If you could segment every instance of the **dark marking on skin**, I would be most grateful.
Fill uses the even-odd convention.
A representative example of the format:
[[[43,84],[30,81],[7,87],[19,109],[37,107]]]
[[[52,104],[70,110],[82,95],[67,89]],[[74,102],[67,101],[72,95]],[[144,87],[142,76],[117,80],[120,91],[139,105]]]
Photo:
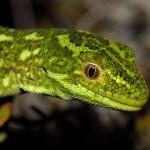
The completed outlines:
[[[70,41],[70,42],[75,44],[76,46],[80,46],[84,44],[86,46],[90,49],[97,50],[101,47],[105,47],[109,45],[109,41],[101,37],[93,35],[94,34],[88,34],[84,32],[71,31],[69,35]]]
[[[134,52],[130,50],[130,49],[127,45],[120,43],[116,43],[120,50],[121,51],[125,51],[125,58],[129,58],[134,57]]]
[[[63,54],[67,57],[72,57],[73,54],[72,51],[69,50]]]
[[[121,51],[122,49],[124,52],[124,49],[128,48],[128,46],[124,44],[118,43],[117,44]]]
[[[125,58],[123,58],[117,53],[119,52],[116,52],[113,48],[109,47],[106,47],[106,48],[109,52],[110,53],[115,56],[115,58],[119,60],[120,61],[124,60],[125,62]]]
[[[98,41],[99,40],[101,44],[101,46],[105,47],[109,45],[109,41],[101,37],[97,37]]]
[[[123,69],[121,64],[117,63],[116,61],[112,61],[112,57],[106,52],[109,50],[105,49],[101,49],[99,52],[99,54],[94,57],[96,57],[98,58],[96,59],[101,58],[101,68],[104,69],[102,68],[107,68],[111,69],[111,70],[113,74],[113,76],[117,76],[118,75],[122,76],[122,75],[124,76],[126,81],[128,81],[134,77],[130,77],[127,73],[126,70]],[[116,71],[115,67],[116,69],[117,67],[117,73]],[[109,54],[113,55],[112,53]]]
[[[47,74],[47,70],[46,69],[44,66],[41,66],[42,70]]]
[[[107,51],[113,56],[114,56],[115,59],[119,61],[117,62],[119,62],[124,66],[126,66],[124,67],[132,71],[135,71],[134,62],[130,62],[130,64],[127,64],[126,61],[127,58],[125,57],[121,57],[118,52],[116,52],[113,48],[109,47],[106,47]]]
[[[98,55],[99,58],[103,58],[107,56],[108,55],[105,50],[106,49],[101,49],[98,54],[101,56],[99,57]]]
[[[100,44],[93,39],[89,38],[91,39],[87,39],[85,46],[89,48],[89,49],[98,50],[100,45]]]
[[[69,33],[70,42],[75,44],[77,46],[81,46],[83,42],[81,34],[83,33],[79,33],[75,31],[71,31],[73,32],[70,34]]]

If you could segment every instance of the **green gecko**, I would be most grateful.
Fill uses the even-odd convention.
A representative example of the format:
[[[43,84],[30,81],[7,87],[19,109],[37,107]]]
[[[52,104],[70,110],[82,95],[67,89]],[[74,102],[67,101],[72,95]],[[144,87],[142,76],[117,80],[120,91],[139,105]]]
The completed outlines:
[[[113,42],[104,38],[89,32],[80,30],[62,29],[38,29],[18,30],[0,27],[0,97],[7,97],[7,96],[19,94],[22,90],[27,92],[45,94],[53,96],[57,96],[64,100],[72,100],[74,99],[89,103],[106,107],[113,109],[127,111],[139,111],[148,99],[148,89],[144,80],[139,73],[137,69],[134,53],[128,46],[118,43]],[[11,111],[11,104],[4,101],[0,106],[0,127],[6,122],[10,115]]]

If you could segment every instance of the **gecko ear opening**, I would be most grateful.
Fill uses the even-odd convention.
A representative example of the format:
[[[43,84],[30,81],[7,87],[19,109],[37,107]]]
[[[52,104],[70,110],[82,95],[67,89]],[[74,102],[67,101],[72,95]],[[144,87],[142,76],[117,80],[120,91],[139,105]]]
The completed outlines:
[[[84,73],[87,78],[91,80],[95,80],[99,78],[100,74],[100,69],[96,64],[92,63],[89,63],[89,62],[85,65],[84,69]]]

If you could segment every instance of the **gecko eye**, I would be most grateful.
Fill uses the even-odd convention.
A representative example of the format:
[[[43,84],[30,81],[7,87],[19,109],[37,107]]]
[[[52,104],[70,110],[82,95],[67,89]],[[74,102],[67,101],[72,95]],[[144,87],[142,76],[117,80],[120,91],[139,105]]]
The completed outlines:
[[[98,78],[100,74],[100,69],[96,64],[92,63],[87,63],[84,69],[84,72],[86,76],[87,77],[92,80],[94,80]]]

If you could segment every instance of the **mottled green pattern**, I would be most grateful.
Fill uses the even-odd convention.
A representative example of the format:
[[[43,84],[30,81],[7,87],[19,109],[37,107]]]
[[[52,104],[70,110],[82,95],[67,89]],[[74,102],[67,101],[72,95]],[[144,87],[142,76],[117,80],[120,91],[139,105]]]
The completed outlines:
[[[65,100],[69,100],[76,99],[90,103],[116,109],[131,111],[140,110],[147,100],[148,96],[148,90],[145,82],[139,73],[136,67],[133,51],[127,46],[113,42],[88,32],[62,29],[47,29],[25,30],[16,30],[4,28],[0,28],[0,81],[0,95],[3,96],[18,94],[21,89],[28,92],[40,93],[57,96]],[[84,67],[88,62],[97,64],[100,69],[100,77],[95,80],[88,79],[84,73]]]

